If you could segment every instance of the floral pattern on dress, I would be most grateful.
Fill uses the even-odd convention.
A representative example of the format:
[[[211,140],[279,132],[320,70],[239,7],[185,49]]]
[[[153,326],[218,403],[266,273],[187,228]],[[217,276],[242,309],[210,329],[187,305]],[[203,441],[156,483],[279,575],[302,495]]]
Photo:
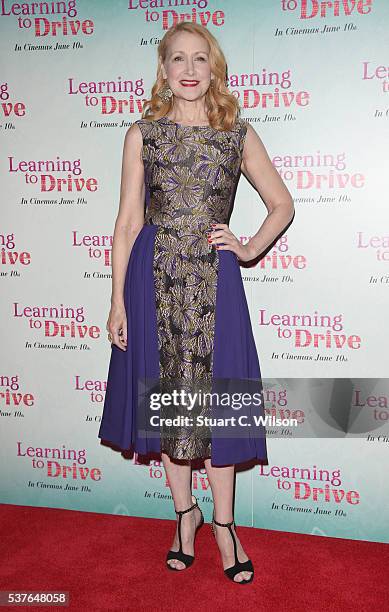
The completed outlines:
[[[141,130],[143,139],[142,157],[144,164],[147,208],[144,223],[158,225],[155,237],[153,266],[156,306],[161,389],[211,392],[219,255],[215,247],[210,247],[207,238],[207,231],[211,231],[211,223],[227,223],[232,212],[233,200],[239,175],[244,141],[247,131],[247,123],[237,118],[234,130],[220,131],[208,126],[185,126],[163,117],[152,121],[141,119],[136,122]],[[161,450],[177,460],[211,456],[211,432],[207,426],[161,426]],[[185,406],[176,407],[174,413],[171,406],[161,410],[161,417],[173,418],[179,415],[189,415]],[[199,403],[190,412],[195,422],[197,415],[210,416],[210,407]]]

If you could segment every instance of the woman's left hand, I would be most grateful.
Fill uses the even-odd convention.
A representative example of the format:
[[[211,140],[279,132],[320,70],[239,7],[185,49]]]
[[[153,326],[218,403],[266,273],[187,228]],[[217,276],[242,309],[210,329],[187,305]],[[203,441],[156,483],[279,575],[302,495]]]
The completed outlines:
[[[253,250],[250,244],[243,245],[237,237],[232,233],[227,224],[218,223],[213,226],[213,229],[209,236],[212,240],[212,245],[214,245],[217,250],[229,250],[235,253],[240,261],[245,262],[250,261],[255,258],[256,254]]]

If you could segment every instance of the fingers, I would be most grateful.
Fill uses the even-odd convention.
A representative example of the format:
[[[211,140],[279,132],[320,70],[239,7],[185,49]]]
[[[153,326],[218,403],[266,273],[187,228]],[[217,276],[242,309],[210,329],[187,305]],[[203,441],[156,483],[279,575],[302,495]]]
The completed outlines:
[[[114,336],[114,341],[117,346],[123,350],[127,349],[126,348],[126,342],[123,333],[123,329],[119,329]]]
[[[123,346],[125,346],[127,345],[127,341],[126,334],[124,331],[124,328],[121,328],[118,333],[119,337],[119,340]]]
[[[126,350],[127,344],[127,326],[125,322],[122,326],[118,326],[111,324],[108,327],[111,338],[111,344],[115,344],[116,346],[122,350]]]
[[[126,344],[124,344],[121,338],[117,332],[114,336],[113,334],[113,339],[112,344],[114,344],[120,349],[124,351],[126,350]]]
[[[211,227],[213,228],[211,234],[210,232],[210,237],[216,237],[214,238],[221,236],[226,232],[232,234],[231,230],[230,229],[227,224],[216,224]]]
[[[239,248],[241,247],[241,243],[237,238],[231,231],[227,224],[216,224],[213,230],[210,235],[210,237],[212,240],[212,245],[217,245],[217,250],[230,250],[236,254],[238,254]]]
[[[210,237],[214,243],[217,243],[217,239],[219,238],[223,238],[231,240],[238,240],[235,236],[231,231],[228,225],[226,224],[216,224],[213,228],[212,232],[210,233]]]

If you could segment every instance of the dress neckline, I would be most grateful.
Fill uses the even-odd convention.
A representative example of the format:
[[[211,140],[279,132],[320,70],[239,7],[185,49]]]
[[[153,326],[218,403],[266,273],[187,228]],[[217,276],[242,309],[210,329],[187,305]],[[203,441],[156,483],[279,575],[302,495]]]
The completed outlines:
[[[168,122],[181,128],[211,128],[212,130],[212,126],[210,124],[206,125],[187,125],[180,123],[178,123],[174,121],[165,115],[166,116],[161,117],[160,120],[165,120]]]

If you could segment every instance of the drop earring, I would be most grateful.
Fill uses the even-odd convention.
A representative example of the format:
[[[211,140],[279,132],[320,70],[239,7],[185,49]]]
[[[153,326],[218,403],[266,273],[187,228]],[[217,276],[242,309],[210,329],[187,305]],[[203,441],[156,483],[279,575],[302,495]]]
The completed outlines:
[[[170,99],[172,97],[173,93],[168,84],[166,79],[166,82],[162,88],[157,92],[157,95],[161,98],[164,103],[167,103]]]

